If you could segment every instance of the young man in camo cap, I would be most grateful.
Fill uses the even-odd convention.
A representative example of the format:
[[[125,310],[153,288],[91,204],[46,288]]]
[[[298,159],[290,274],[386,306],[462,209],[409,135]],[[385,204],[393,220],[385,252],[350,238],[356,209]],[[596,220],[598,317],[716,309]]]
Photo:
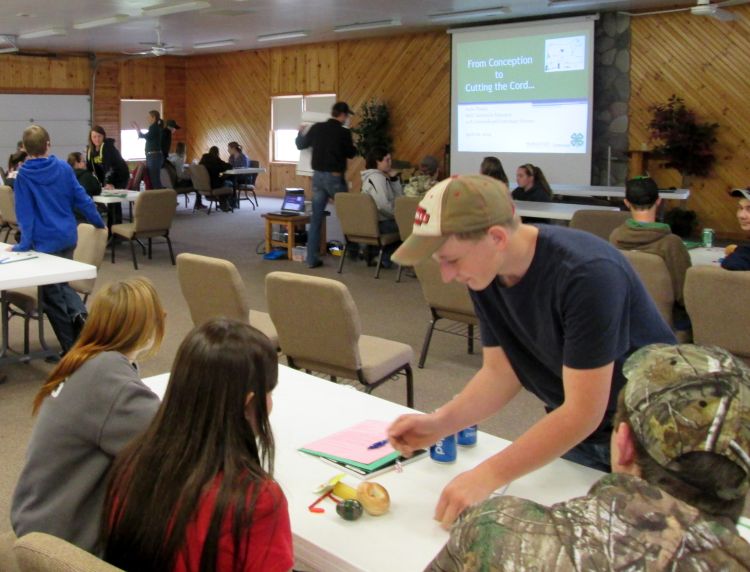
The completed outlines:
[[[627,382],[619,397],[612,443],[612,465],[615,472],[599,480],[586,496],[546,507],[527,500],[511,497],[498,497],[467,509],[452,530],[450,540],[428,569],[433,571],[476,570],[674,570],[689,571],[750,569],[750,545],[737,534],[735,525],[742,512],[750,479],[750,368],[722,348],[687,345],[673,346],[658,344],[637,350],[623,366]]]

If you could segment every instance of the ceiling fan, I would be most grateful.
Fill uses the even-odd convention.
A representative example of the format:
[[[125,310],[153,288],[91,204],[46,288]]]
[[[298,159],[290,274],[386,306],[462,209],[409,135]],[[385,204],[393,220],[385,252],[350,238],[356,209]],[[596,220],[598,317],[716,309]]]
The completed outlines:
[[[736,20],[738,16],[724,8],[741,5],[750,2],[750,0],[727,0],[712,3],[710,0],[697,0],[697,5],[690,7],[636,13],[626,12],[619,12],[622,14],[628,15],[633,17],[686,11],[690,11],[691,14],[697,16],[706,16],[714,18],[718,20],[727,22]]]
[[[162,56],[168,53],[180,52],[180,48],[168,44],[161,41],[161,30],[160,26],[155,27],[156,37],[156,42],[140,42],[139,45],[150,46],[146,49],[135,52],[122,51],[123,54],[134,56],[150,56],[155,57]]]

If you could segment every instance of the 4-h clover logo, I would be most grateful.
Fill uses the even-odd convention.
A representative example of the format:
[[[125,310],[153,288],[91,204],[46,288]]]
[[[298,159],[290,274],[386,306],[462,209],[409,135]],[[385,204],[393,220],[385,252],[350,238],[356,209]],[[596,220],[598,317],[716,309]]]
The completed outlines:
[[[576,147],[578,146],[582,146],[584,143],[584,135],[581,133],[573,133],[572,132],[570,142],[571,140],[571,145]]]

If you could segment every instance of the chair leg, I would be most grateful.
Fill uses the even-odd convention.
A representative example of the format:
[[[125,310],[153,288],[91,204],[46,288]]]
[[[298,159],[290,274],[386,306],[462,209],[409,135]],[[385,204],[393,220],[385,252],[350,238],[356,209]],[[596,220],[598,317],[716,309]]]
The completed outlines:
[[[9,225],[8,227],[3,242],[7,243],[11,231],[11,227]]]
[[[111,263],[115,264],[115,253],[117,241],[117,237],[113,234],[110,239],[111,247]]]
[[[410,364],[407,364],[404,368],[406,378],[407,388],[407,406],[413,409],[414,405],[414,398],[413,377],[413,373]]]
[[[471,323],[468,326],[468,352],[469,354],[473,354],[474,338],[474,327]]]
[[[401,265],[399,265],[396,281],[398,284],[401,280],[401,276],[403,271],[403,266]]]
[[[148,238],[148,259],[151,260],[152,258],[152,238]]]
[[[29,354],[29,348],[30,344],[29,342],[30,318],[26,313],[23,317],[24,323],[24,354],[27,355]]]
[[[438,318],[433,311],[432,314],[432,319],[428,325],[428,327],[423,344],[418,365],[419,368],[422,369],[425,363],[427,354],[430,344],[433,331]]]
[[[170,239],[168,233],[164,236],[167,242],[172,265],[176,265],[175,257],[173,251],[172,244]]]
[[[133,262],[135,270],[138,270],[137,258],[136,257],[135,242],[134,240],[130,240],[130,244]]]
[[[342,254],[341,259],[339,263],[338,273],[341,274],[343,269],[344,262],[346,258],[347,254],[350,244],[348,240],[346,240],[344,250]]]
[[[337,377],[333,375],[328,376],[330,377],[330,381],[335,382],[333,383],[337,382]]]
[[[382,261],[383,253],[383,247],[381,246],[379,250],[377,262],[375,275],[375,279],[378,279],[380,273]]]
[[[256,192],[254,191],[256,190],[251,190],[252,193],[254,198],[255,204],[254,209],[255,211],[255,207],[259,207],[259,204]],[[252,204],[252,199],[251,202]]]

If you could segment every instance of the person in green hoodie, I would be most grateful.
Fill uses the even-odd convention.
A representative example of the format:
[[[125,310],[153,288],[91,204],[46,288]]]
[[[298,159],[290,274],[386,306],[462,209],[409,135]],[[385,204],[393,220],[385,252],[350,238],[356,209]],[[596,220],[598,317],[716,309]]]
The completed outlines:
[[[626,195],[625,204],[630,209],[632,218],[628,220],[611,233],[609,240],[619,250],[637,250],[659,256],[663,259],[671,278],[676,303],[680,308],[684,308],[683,287],[687,270],[691,265],[691,260],[686,247],[680,238],[673,234],[668,224],[656,222],[656,215],[661,201],[655,181],[649,177],[640,177],[626,181]]]

